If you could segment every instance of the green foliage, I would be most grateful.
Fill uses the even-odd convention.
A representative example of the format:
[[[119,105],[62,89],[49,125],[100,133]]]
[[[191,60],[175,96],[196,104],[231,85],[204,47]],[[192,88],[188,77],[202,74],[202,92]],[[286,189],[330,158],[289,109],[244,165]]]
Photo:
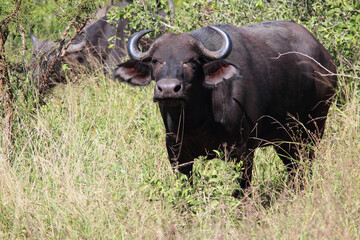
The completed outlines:
[[[121,8],[112,8],[108,15],[110,23],[111,22],[117,19],[129,19],[130,21],[128,25],[129,33],[142,29],[153,29],[154,31],[153,36],[159,35],[159,33],[164,27],[169,25],[172,14],[171,10],[168,6],[167,0],[160,0],[159,4],[155,1],[151,1],[147,4],[142,4],[139,0],[135,0],[134,3]]]
[[[65,29],[74,18],[75,22],[70,30],[68,37],[72,35],[75,28],[95,11],[97,4],[89,0],[79,0],[75,1],[65,0],[51,2],[38,0],[32,0],[30,1],[21,1],[20,8],[17,15],[12,17],[9,26],[9,36],[6,42],[6,52],[12,54],[7,54],[9,65],[11,90],[14,94],[15,100],[30,106],[39,102],[37,98],[38,94],[36,87],[31,81],[31,74],[32,68],[28,68],[31,64],[31,48],[32,44],[29,36],[30,29],[33,29],[34,33],[39,39],[54,40],[60,40]],[[10,15],[13,11],[15,4],[19,1],[12,0],[0,4],[0,21]]]
[[[223,159],[213,159],[210,161],[203,157],[202,158],[196,159],[193,168],[193,174],[190,180],[184,175],[179,174],[174,176],[170,179],[160,179],[155,175],[148,181],[152,187],[149,188],[144,185],[144,189],[148,188],[149,199],[154,200],[162,199],[181,211],[196,214],[217,208],[220,202],[229,204],[232,207],[237,207],[239,203],[236,199],[232,197],[235,190],[240,190],[237,180],[240,176],[239,171],[235,171],[234,166],[237,166],[233,161],[228,162]],[[241,168],[241,164],[237,165]]]
[[[271,1],[255,1],[245,0],[240,2],[235,0],[222,1],[191,0],[187,1],[183,1],[181,7],[176,9],[176,18],[169,20],[168,16],[164,19],[155,14],[157,6],[153,3],[148,5],[130,5],[126,8],[118,12],[114,17],[126,18],[130,19],[130,29],[155,29],[155,36],[160,32],[169,31],[178,33],[191,31],[208,25],[220,23],[232,24],[238,26],[262,21],[283,20],[294,21],[303,25],[313,33],[329,50],[333,56],[337,64],[340,64],[338,56],[345,57],[348,61],[353,62],[359,61],[360,50],[359,49],[360,18],[359,1],[349,0],[340,1],[336,0],[316,1],[308,1],[304,0],[300,1],[285,0]],[[165,25],[169,27],[161,26]]]
[[[317,2],[312,5],[313,9],[313,14],[309,19],[309,23],[315,26],[317,34],[335,58],[345,58],[352,62],[355,61],[359,61],[360,55],[360,50],[359,46],[360,38],[360,9],[358,1],[326,1],[325,4]]]
[[[26,33],[27,45],[31,45],[31,42],[29,38],[29,32],[32,27],[36,36],[41,39],[54,40],[58,41],[61,37],[61,34],[69,23],[77,15],[79,16],[77,22],[81,22],[91,14],[93,14],[96,8],[100,4],[95,4],[94,1],[86,0],[80,0],[72,1],[68,0],[54,1],[49,1],[32,0],[28,1],[22,1],[20,7],[21,7],[19,13],[10,26],[10,32],[11,36],[7,43],[9,49],[19,49],[23,47],[21,41],[21,32]],[[6,1],[0,5],[0,20],[10,14],[14,6],[16,1],[12,0],[13,1]]]

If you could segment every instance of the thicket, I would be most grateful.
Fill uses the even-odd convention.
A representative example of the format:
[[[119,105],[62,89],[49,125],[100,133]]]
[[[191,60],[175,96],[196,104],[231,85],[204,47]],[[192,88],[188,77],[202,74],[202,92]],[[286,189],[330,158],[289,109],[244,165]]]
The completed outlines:
[[[123,9],[119,9],[114,18],[131,18],[130,27],[137,29],[155,29],[155,32],[163,31],[170,31],[175,33],[192,31],[198,28],[217,23],[232,24],[236,26],[265,21],[282,20],[294,21],[303,25],[311,31],[326,47],[332,54],[337,63],[341,61],[337,57],[344,57],[351,62],[358,62],[360,57],[359,43],[360,39],[359,29],[360,15],[360,3],[356,0],[350,0],[340,1],[336,0],[318,1],[305,0],[295,1],[291,0],[259,1],[246,0],[240,1],[211,1],[202,0],[198,1],[184,1],[177,4],[181,6],[176,9],[176,16],[174,20],[171,16],[165,19],[155,15],[152,11],[154,7],[150,5],[131,5]],[[165,5],[167,1],[163,1]]]

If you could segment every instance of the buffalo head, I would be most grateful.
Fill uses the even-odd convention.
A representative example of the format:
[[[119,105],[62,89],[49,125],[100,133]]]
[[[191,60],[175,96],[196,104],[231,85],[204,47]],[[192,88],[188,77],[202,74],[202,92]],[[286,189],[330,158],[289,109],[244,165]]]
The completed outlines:
[[[80,35],[69,44],[68,45],[66,41],[61,48],[60,44],[52,41],[44,41],[38,40],[36,36],[31,32],[30,36],[33,44],[33,52],[32,56],[33,60],[32,64],[33,70],[32,78],[38,81],[38,88],[42,91],[56,83],[65,81],[65,76],[62,70],[62,65],[67,64],[70,69],[76,70],[86,61],[87,49],[85,44],[86,42],[84,37]]]
[[[131,60],[121,64],[115,69],[114,77],[122,81],[135,85],[143,86],[149,84],[152,79],[156,81],[154,92],[154,101],[167,106],[174,106],[189,102],[189,98],[201,94],[201,92],[213,87],[224,82],[240,76],[239,68],[235,64],[231,63],[224,59],[231,53],[232,47],[232,43],[231,39],[226,32],[214,26],[209,26],[215,33],[220,35],[222,39],[222,45],[220,49],[212,51],[204,47],[203,44],[188,33],[174,34],[168,33],[160,37],[153,43],[148,51],[144,52],[139,51],[137,45],[142,36],[153,30],[144,30],[139,32],[132,36],[128,43],[128,50]]]

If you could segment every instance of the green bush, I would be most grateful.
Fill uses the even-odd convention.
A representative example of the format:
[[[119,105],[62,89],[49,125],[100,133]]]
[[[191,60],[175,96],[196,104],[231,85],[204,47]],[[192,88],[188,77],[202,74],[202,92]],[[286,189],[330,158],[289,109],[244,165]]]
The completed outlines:
[[[355,64],[359,62],[360,54],[360,11],[359,2],[355,0],[348,0],[340,1],[336,0],[316,1],[309,1],[305,0],[299,1],[288,0],[266,1],[259,0],[257,2],[246,0],[240,2],[235,0],[221,1],[193,0],[183,1],[176,10],[176,17],[172,20],[169,10],[166,10],[170,17],[163,19],[160,16],[153,14],[156,8],[156,4],[145,5],[130,5],[113,16],[115,18],[130,18],[130,28],[139,30],[146,29],[154,29],[155,33],[168,31],[178,33],[191,31],[208,25],[220,23],[231,24],[237,26],[264,21],[283,20],[294,21],[301,24],[311,31],[330,52],[338,65],[342,65],[345,57],[347,61]]]

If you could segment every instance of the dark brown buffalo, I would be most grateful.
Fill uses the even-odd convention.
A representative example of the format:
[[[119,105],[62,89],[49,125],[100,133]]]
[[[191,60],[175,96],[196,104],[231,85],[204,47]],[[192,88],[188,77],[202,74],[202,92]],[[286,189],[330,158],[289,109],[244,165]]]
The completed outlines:
[[[99,61],[107,67],[107,65],[113,62],[120,63],[122,57],[126,55],[125,44],[125,38],[127,35],[123,32],[128,22],[129,21],[120,21],[119,24],[116,24],[116,28],[107,21],[107,14],[110,9],[114,7],[125,7],[128,3],[124,2],[116,6],[111,5],[100,9],[96,12],[95,17],[89,21],[82,31],[74,38],[66,50],[66,54],[63,62],[68,64],[73,67],[80,63],[81,65],[87,58],[91,57]],[[45,57],[47,61],[52,59],[57,54],[58,43],[51,41],[41,41],[37,39],[35,35],[31,32],[30,36],[33,44],[33,58]],[[110,41],[107,40],[114,35],[118,37]],[[109,48],[110,44],[114,44],[114,48]],[[114,42],[116,41],[120,41],[122,38],[122,42]]]
[[[137,41],[150,30],[140,31],[129,40],[128,50],[132,59],[119,65],[114,72],[114,78],[131,84],[143,86],[149,84],[151,79],[155,79],[154,101],[158,102],[166,130],[166,145],[172,167],[189,176],[191,172],[194,158],[203,155],[211,155],[213,149],[220,149],[229,152],[229,156],[243,162],[244,169],[241,184],[243,188],[249,186],[251,180],[254,151],[257,147],[273,145],[281,159],[289,171],[294,171],[298,167],[299,151],[305,147],[309,152],[309,158],[314,159],[313,147],[323,135],[327,113],[338,81],[326,69],[335,74],[336,68],[328,52],[308,30],[294,22],[276,21],[236,27],[229,25],[210,26],[188,33],[175,34],[167,33],[155,40],[148,51],[143,53],[138,50]]]
[[[73,39],[65,51],[65,55],[61,58],[58,57],[58,52],[59,44],[52,41],[41,41],[37,39],[35,35],[31,32],[30,36],[33,44],[33,58],[39,60],[34,62],[38,64],[33,73],[33,79],[40,79],[44,81],[43,77],[48,70],[54,83],[60,82],[64,80],[64,74],[61,70],[62,64],[67,64],[69,68],[75,70],[83,65],[87,68],[95,66],[103,66],[106,71],[110,71],[115,66],[121,62],[122,58],[127,55],[125,38],[129,37],[129,31],[127,28],[129,21],[128,19],[120,20],[109,23],[107,15],[110,9],[115,8],[121,8],[126,6],[133,1],[122,2],[114,6],[111,0],[111,5],[97,10],[94,18],[90,20],[80,33]],[[169,6],[174,10],[172,0],[168,0]],[[165,17],[165,12],[161,11],[158,13]],[[144,48],[147,43],[143,42]],[[48,86],[48,83],[42,85]],[[160,8],[159,0],[158,4]]]

